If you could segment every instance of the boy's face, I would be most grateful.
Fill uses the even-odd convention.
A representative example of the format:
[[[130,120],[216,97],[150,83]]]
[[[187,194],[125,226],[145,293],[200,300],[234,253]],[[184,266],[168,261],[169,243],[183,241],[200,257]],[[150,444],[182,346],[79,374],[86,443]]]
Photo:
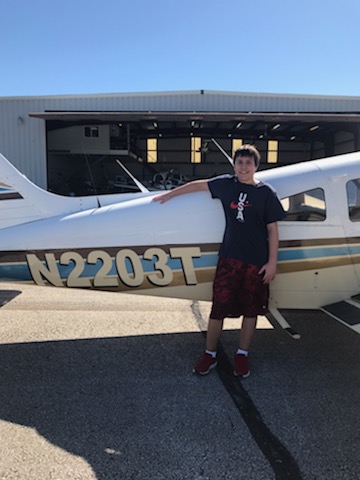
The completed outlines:
[[[253,184],[254,182],[254,175],[257,169],[255,161],[252,157],[248,156],[237,156],[234,163],[234,171],[235,175],[240,182],[244,183]]]

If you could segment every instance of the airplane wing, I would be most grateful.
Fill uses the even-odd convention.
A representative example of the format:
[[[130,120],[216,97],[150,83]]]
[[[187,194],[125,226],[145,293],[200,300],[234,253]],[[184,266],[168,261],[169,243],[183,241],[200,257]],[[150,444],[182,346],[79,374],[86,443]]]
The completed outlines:
[[[126,194],[101,195],[97,195],[77,197],[67,197],[51,193],[42,189],[34,184],[24,175],[20,172],[0,153],[0,229],[61,215],[92,209],[125,201],[134,198],[154,194],[154,192],[138,192]]]

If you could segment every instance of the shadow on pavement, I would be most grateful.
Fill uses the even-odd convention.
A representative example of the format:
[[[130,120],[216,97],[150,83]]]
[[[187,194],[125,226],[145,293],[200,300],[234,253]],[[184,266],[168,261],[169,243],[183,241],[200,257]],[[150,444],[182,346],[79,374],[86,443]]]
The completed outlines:
[[[191,374],[192,365],[203,345],[203,336],[199,333],[186,333],[0,345],[0,419],[33,428],[48,441],[70,453],[81,457],[91,466],[97,479],[205,480],[246,478],[260,480],[290,478],[284,468],[279,475],[268,461],[271,454],[276,463],[276,451],[268,454],[258,446],[268,434],[263,428],[262,421],[275,440],[279,439],[291,457],[292,466],[301,478],[350,479],[358,469],[359,427],[358,413],[359,397],[359,337],[318,312],[309,313],[310,320],[301,313],[291,312],[294,325],[302,335],[302,340],[296,342],[278,328],[257,332],[252,359],[252,374],[238,389],[232,384],[226,363],[236,341],[237,332],[225,331],[222,338],[221,365],[217,372],[203,378]],[[255,428],[261,427],[258,437],[245,417],[251,412]]]
[[[240,464],[245,462],[250,450],[257,461],[251,468],[257,478],[272,478],[271,469],[256,447],[230,399],[224,391],[217,375],[200,378],[191,374],[192,361],[198,356],[202,335],[191,334],[154,335],[131,337],[0,345],[0,419],[31,427],[53,444],[75,455],[82,456],[91,466],[97,479],[123,478],[130,479],[172,479],[235,478]]]
[[[7,303],[15,298],[20,294],[22,293],[21,291],[17,290],[0,290],[0,307],[4,306]]]

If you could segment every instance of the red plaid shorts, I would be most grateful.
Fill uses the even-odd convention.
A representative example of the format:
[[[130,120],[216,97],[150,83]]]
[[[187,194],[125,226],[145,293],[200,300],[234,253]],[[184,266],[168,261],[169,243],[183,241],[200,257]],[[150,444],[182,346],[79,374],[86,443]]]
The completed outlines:
[[[220,257],[217,265],[213,287],[213,301],[210,318],[215,319],[222,320],[226,317],[239,317],[242,315],[249,317],[254,317],[268,313],[269,285],[263,283],[263,276],[259,274],[259,267],[245,263],[238,259],[224,258]]]

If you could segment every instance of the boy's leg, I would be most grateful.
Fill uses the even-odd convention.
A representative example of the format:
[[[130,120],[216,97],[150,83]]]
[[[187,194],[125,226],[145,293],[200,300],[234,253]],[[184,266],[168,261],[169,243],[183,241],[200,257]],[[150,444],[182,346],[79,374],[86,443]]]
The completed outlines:
[[[248,351],[256,328],[257,321],[257,317],[248,317],[244,316],[240,333],[239,347],[241,350]]]
[[[255,330],[257,321],[257,317],[248,317],[244,316],[241,331],[240,330],[239,348],[236,353],[234,359],[234,375],[239,376],[245,378],[249,376],[250,374],[248,358],[248,352]]]
[[[208,327],[206,339],[206,349],[210,351],[217,351],[218,345],[219,340],[222,332],[223,326],[223,320],[219,320],[210,318],[208,323]]]
[[[222,330],[223,324],[223,320],[218,320],[210,318],[209,320],[206,341],[206,350],[202,354],[196,363],[193,368],[193,372],[202,375],[208,374],[210,370],[216,367],[217,363],[216,352],[217,352],[218,344]]]
[[[256,328],[257,321],[257,317],[248,317],[244,316],[241,329],[240,334],[239,348],[245,351],[248,351]],[[206,349],[210,351],[216,351],[223,327],[223,320],[219,320],[210,318],[209,320],[206,341]]]

